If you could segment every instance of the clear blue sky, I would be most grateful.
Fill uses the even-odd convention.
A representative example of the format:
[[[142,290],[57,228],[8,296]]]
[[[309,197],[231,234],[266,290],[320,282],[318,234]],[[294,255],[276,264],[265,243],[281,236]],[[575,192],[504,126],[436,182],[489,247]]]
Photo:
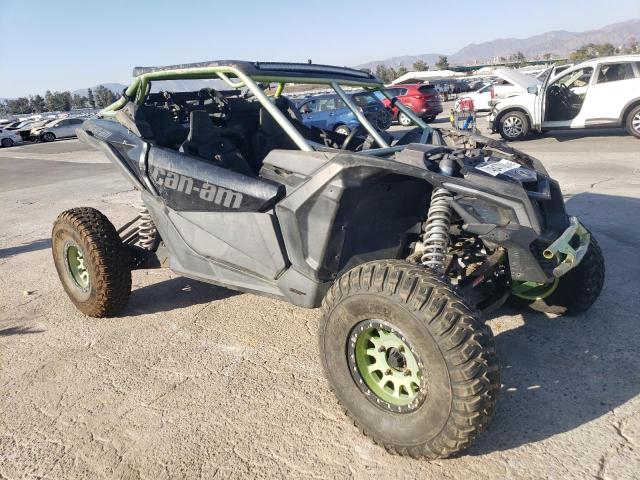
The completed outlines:
[[[255,60],[305,61],[310,58],[317,63],[348,65],[405,54],[441,53],[450,54],[469,43],[478,43],[502,37],[525,37],[551,30],[583,31],[640,16],[640,0],[496,0],[420,1],[408,2],[349,0],[216,1],[164,0],[0,0],[0,97],[11,97],[53,90],[72,90],[106,82],[129,83],[132,66],[169,64],[228,58]]]

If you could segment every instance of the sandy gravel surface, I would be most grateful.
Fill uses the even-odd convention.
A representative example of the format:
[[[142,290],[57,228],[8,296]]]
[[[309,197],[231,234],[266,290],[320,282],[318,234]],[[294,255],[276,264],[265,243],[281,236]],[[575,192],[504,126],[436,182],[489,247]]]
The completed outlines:
[[[640,248],[640,142],[613,130],[586,137],[576,133],[542,137],[520,144],[520,148],[539,157],[563,186],[569,212],[580,215],[601,243],[607,262],[607,278],[602,297],[586,315],[571,319],[555,318],[503,308],[490,319],[503,362],[503,387],[494,421],[471,449],[459,458],[430,462],[392,456],[359,434],[342,414],[323,377],[317,354],[316,334],[319,312],[248,294],[240,294],[179,277],[167,270],[134,271],[134,289],[129,305],[119,318],[96,320],[82,316],[68,301],[56,277],[49,248],[50,228],[58,212],[73,206],[93,206],[103,211],[117,226],[133,215],[137,195],[107,162],[74,140],[0,150],[0,479],[37,478],[63,479],[140,478],[412,478],[430,479],[471,478],[634,479],[640,471]]]

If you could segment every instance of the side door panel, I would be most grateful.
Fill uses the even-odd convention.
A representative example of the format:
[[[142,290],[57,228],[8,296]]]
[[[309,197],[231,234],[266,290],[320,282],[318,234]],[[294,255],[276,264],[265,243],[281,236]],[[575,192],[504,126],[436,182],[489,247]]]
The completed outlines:
[[[274,281],[288,264],[280,239],[279,227],[271,208],[284,194],[284,186],[259,178],[246,176],[218,166],[206,161],[167,149],[151,146],[148,156],[148,168],[150,180],[166,207],[164,211],[171,229],[171,238],[164,240],[175,244],[174,252],[182,248],[178,242],[183,241],[194,253],[221,268],[242,269],[258,277]],[[211,272],[201,272],[203,276]]]
[[[593,80],[583,107],[585,125],[619,124],[620,114],[631,97],[640,95],[640,79],[635,77],[634,71],[631,62],[620,62],[616,64],[603,64],[599,66]],[[612,72],[620,76],[611,78],[610,67],[620,68],[620,72]],[[606,77],[609,72],[609,78]]]

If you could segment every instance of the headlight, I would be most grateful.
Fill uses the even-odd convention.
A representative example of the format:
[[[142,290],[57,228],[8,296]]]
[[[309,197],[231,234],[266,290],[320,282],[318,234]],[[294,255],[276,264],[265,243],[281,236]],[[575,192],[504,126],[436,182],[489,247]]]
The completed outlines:
[[[517,218],[512,209],[506,208],[496,205],[475,197],[463,197],[453,202],[454,210],[456,206],[461,207],[464,212],[482,223],[493,224],[500,226],[505,226],[511,223],[518,224]],[[464,217],[463,212],[458,211],[465,221],[465,223],[469,223]]]

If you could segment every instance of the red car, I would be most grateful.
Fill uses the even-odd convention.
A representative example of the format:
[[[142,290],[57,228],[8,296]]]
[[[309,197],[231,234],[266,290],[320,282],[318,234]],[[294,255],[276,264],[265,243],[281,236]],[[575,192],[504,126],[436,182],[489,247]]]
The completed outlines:
[[[389,87],[385,90],[397,98],[397,100],[409,108],[420,117],[427,122],[432,122],[443,109],[439,95],[434,85],[424,84],[404,84]],[[394,106],[391,110],[393,115],[393,119],[398,121],[401,125],[406,126],[411,123],[410,119],[403,113],[398,111],[397,107]],[[389,107],[391,102],[385,98],[382,100],[385,106]]]

